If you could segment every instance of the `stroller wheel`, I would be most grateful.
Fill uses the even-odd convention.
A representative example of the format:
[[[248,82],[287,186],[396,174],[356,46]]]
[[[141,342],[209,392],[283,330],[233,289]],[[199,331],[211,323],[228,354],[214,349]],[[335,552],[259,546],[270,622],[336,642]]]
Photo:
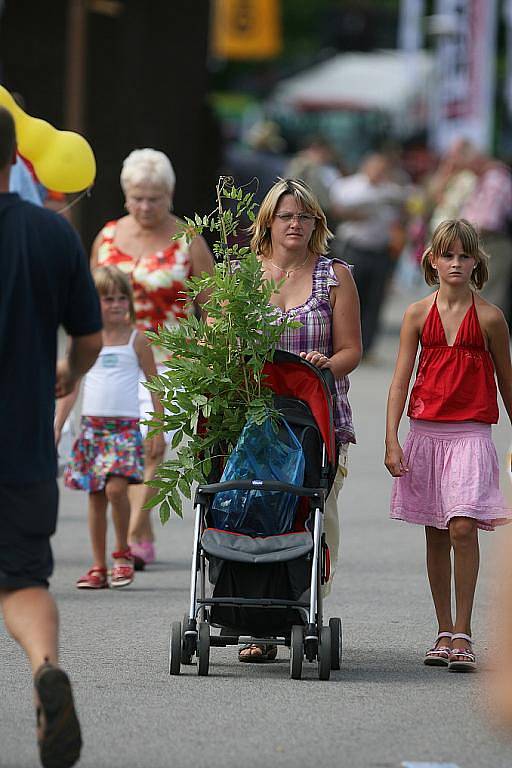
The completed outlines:
[[[182,624],[182,634],[181,657],[181,663],[184,665],[192,665],[192,656],[195,650],[195,640],[193,636],[186,636],[185,632],[188,627],[189,621],[188,614],[185,613]]]
[[[331,670],[339,670],[340,668],[342,657],[342,624],[341,619],[337,617],[334,617],[329,620],[329,626],[331,634]]]
[[[171,624],[170,644],[169,655],[169,675],[179,675],[180,673],[181,660],[182,638],[181,623],[176,621]]]
[[[210,641],[210,628],[208,623],[200,622],[198,630],[198,645],[197,649],[198,659],[198,676],[204,676],[208,675],[209,667]]]
[[[331,669],[331,629],[327,626],[322,626],[320,633],[318,652],[318,675],[320,680],[329,680]]]
[[[298,625],[294,625],[291,630],[290,651],[290,679],[301,679],[304,652],[303,631],[303,627]]]

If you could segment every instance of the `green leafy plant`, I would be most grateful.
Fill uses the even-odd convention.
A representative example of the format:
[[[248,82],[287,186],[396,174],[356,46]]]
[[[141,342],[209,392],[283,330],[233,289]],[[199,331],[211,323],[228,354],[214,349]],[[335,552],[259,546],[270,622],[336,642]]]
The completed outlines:
[[[176,456],[160,465],[156,479],[147,483],[159,490],[147,506],[160,505],[160,518],[165,524],[172,510],[182,516],[182,497],[191,498],[192,482],[206,483],[215,459],[223,460],[231,453],[247,420],[251,419],[259,424],[276,415],[272,403],[272,392],[265,384],[263,369],[266,361],[271,360],[280,337],[286,327],[300,326],[285,316],[278,317],[270,302],[271,295],[279,290],[279,284],[263,279],[260,260],[250,249],[236,245],[237,229],[255,219],[253,195],[235,186],[230,177],[221,177],[217,185],[217,207],[210,215],[185,218],[185,228],[175,237],[186,237],[188,242],[207,229],[218,234],[213,248],[215,264],[213,275],[204,274],[187,280],[186,293],[190,301],[203,292],[209,297],[204,304],[208,322],[191,314],[172,327],[161,327],[157,333],[148,332],[148,337],[169,353],[166,370],[146,385],[158,394],[166,411],[163,415],[154,414],[150,422],[151,434],[163,431],[174,431],[171,445],[176,451]]]

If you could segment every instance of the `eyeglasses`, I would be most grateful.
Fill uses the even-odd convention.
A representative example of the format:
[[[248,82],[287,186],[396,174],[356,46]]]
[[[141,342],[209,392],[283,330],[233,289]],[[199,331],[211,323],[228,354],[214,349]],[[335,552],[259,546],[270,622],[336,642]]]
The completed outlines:
[[[293,220],[296,219],[299,223],[304,224],[314,221],[316,217],[310,214],[306,213],[298,213],[294,214],[290,213],[276,213],[275,218],[284,223],[289,223]]]

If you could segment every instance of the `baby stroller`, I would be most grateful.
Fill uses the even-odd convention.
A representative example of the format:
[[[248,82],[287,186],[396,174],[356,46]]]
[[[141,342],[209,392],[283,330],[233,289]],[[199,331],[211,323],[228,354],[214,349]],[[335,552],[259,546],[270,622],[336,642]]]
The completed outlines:
[[[319,679],[329,680],[331,669],[339,669],[342,655],[342,628],[340,618],[332,618],[324,626],[321,586],[329,580],[329,554],[323,531],[323,517],[325,500],[333,482],[338,460],[333,419],[335,392],[334,379],[330,371],[323,372],[297,355],[276,351],[273,362],[265,365],[266,382],[274,391],[274,404],[300,441],[305,455],[305,472],[302,486],[260,479],[238,480],[198,486],[194,499],[195,519],[189,609],[182,622],[176,621],[171,624],[169,663],[169,674],[176,675],[197,656],[198,675],[208,675],[211,648],[240,644],[283,645],[290,648],[290,678],[300,679],[304,660],[317,663]],[[267,536],[254,536],[216,528],[212,524],[212,501],[217,493],[235,489],[295,494],[299,499],[291,530]],[[206,568],[208,562],[209,581],[213,586],[213,596],[207,597]],[[213,627],[220,628],[220,634],[211,632]]]

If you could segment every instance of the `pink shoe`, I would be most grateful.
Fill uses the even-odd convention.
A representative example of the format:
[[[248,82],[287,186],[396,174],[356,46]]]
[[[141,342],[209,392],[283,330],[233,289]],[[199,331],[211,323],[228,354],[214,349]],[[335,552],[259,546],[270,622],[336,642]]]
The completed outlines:
[[[152,564],[155,560],[155,551],[154,542],[147,540],[141,541],[130,544],[130,549],[132,554],[135,558],[143,561],[145,565]]]

